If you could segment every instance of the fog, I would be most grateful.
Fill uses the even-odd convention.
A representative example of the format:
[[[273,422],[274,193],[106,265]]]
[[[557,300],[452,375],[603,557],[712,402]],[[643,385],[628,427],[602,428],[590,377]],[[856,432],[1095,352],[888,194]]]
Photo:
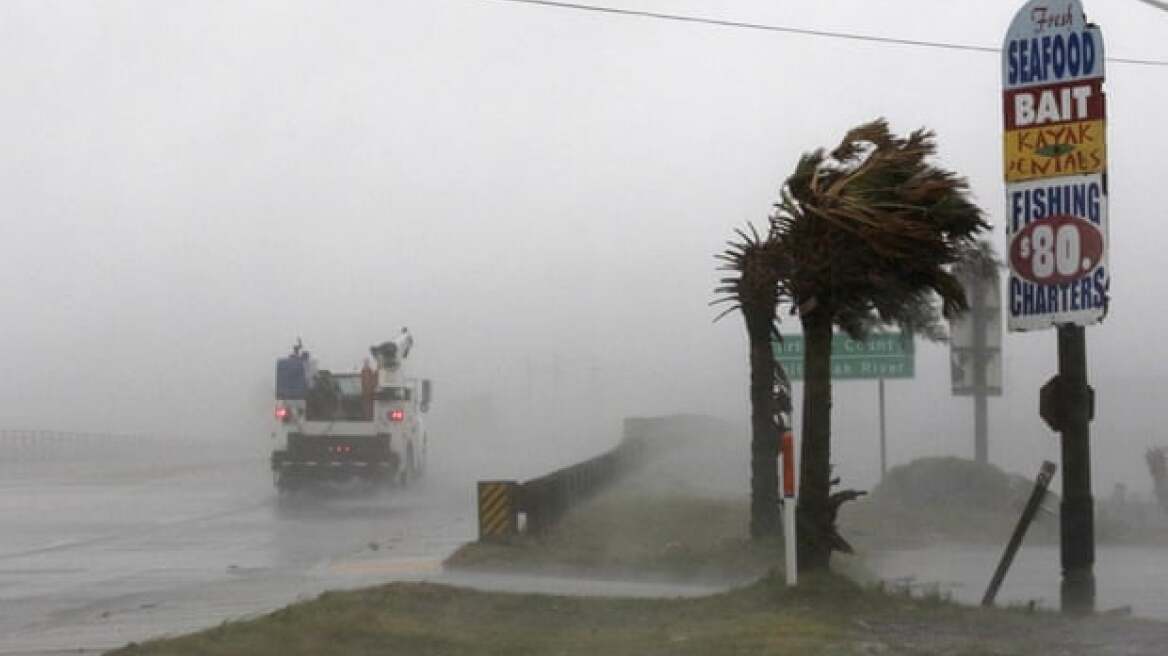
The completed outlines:
[[[370,346],[408,325],[417,339],[412,372],[435,380],[434,435],[450,454],[549,461],[588,456],[618,440],[622,416],[696,411],[742,421],[747,414],[746,333],[736,315],[713,324],[714,254],[736,226],[764,221],[782,180],[804,150],[835,143],[850,126],[883,115],[901,132],[925,125],[938,131],[942,162],[967,176],[991,219],[1002,214],[999,65],[994,53],[923,48],[593,14],[487,0],[400,0],[393,2],[72,3],[11,1],[0,6],[0,57],[7,63],[0,93],[0,362],[0,427],[142,434],[265,445],[270,428],[273,364],[299,335],[327,368],[359,367]],[[1158,223],[1168,67],[1113,63],[1108,69],[1112,310],[1104,325],[1088,329],[1089,362],[1099,401],[1093,431],[1096,494],[1121,481],[1146,490],[1143,449],[1168,440],[1160,428],[1168,343],[1158,339],[1161,308],[1159,256],[1168,234]],[[619,6],[818,29],[986,46],[998,45],[1018,2],[843,1],[823,3],[620,0]],[[915,380],[887,383],[890,464],[926,455],[972,455],[972,403],[949,396],[947,349],[918,343]],[[1010,470],[1031,474],[1043,459],[1058,460],[1058,442],[1037,417],[1037,389],[1055,370],[1055,334],[1048,332],[1005,337],[1005,396],[990,402],[990,458]],[[838,382],[834,391],[835,460],[849,485],[872,485],[878,477],[875,383]],[[1168,14],[1134,1],[1087,4],[1114,58],[1168,59]],[[727,449],[746,450],[747,434],[717,435]]]

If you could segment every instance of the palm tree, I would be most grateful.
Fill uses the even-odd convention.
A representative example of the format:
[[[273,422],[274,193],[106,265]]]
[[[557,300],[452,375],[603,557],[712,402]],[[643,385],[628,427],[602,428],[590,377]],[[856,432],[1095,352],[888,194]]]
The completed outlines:
[[[775,325],[778,296],[777,273],[773,266],[775,243],[760,236],[752,224],[747,232],[736,228],[738,240],[729,242],[726,250],[715,257],[722,261],[718,269],[734,272],[736,276],[721,279],[714,304],[731,303],[729,307],[719,314],[715,321],[735,311],[740,311],[745,321],[749,343],[751,423],[751,506],[750,535],[756,539],[777,535],[779,531],[777,458],[778,452],[778,427],[775,422],[776,406],[774,387],[778,371],[771,344],[777,333]]]
[[[981,210],[970,201],[966,180],[927,161],[935,152],[934,133],[921,129],[903,138],[893,135],[883,118],[850,130],[830,154],[821,149],[804,155],[784,184],[768,237],[782,302],[789,302],[800,317],[806,345],[804,373],[799,506],[799,563],[801,569],[826,569],[833,550],[848,549],[834,527],[839,505],[860,494],[850,490],[832,493],[830,436],[831,385],[830,358],[833,329],[837,327],[858,339],[879,325],[896,325],[934,337],[941,334],[934,297],[939,295],[944,315],[965,309],[967,302],[961,286],[948,268],[981,230],[987,229]]]

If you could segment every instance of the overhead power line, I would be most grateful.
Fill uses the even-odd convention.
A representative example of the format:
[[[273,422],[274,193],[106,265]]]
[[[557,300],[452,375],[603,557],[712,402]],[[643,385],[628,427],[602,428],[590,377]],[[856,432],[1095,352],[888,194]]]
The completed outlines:
[[[1159,9],[1163,10],[1168,11],[1168,2],[1164,2],[1159,0],[1140,0],[1143,2]]]
[[[784,33],[815,37],[871,42],[892,45],[993,53],[1000,54],[1001,49],[996,47],[936,41],[918,40],[826,30],[819,30],[750,22],[728,20],[698,16],[647,11],[552,0],[487,0],[485,1],[544,6],[552,8],[689,23],[710,25],[721,27]],[[1168,60],[1137,59],[1133,58],[1107,57],[1107,61],[1111,63],[1168,67]]]

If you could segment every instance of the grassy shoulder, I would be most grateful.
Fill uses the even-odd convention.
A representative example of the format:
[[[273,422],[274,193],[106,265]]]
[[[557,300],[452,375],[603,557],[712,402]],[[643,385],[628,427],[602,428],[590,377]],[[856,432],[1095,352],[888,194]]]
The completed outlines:
[[[716,499],[687,496],[669,496],[636,487],[621,487],[602,494],[567,515],[559,525],[542,537],[521,535],[502,543],[472,543],[462,547],[446,561],[447,567],[486,570],[514,570],[571,575],[631,576],[689,581],[702,580],[743,580],[756,578],[781,563],[781,547],[777,542],[753,543],[745,535],[748,508],[744,500]]]
[[[809,608],[792,606],[776,616],[767,588],[757,587],[727,595],[694,600],[619,600],[488,593],[429,584],[399,583],[353,592],[327,593],[316,600],[295,605],[257,620],[228,624],[190,636],[127,647],[113,653],[122,656],[141,655],[222,654],[289,655],[298,654],[566,654],[735,653],[741,648],[754,653],[819,653],[820,647],[846,639],[839,623],[816,618]]]
[[[1096,654],[1112,640],[1129,654],[1159,654],[1168,632],[1156,623],[1112,619],[1070,620],[1051,614],[965,608],[934,599],[915,599],[862,588],[835,575],[807,579],[794,591],[772,577],[732,592],[695,599],[616,599],[492,593],[424,583],[396,583],[357,591],[328,593],[257,619],[228,623],[191,635],[125,646],[110,656],[256,655],[263,656],[398,654],[425,655],[533,654],[684,655],[777,654],[929,654],[947,655],[1060,653],[1065,654]]]

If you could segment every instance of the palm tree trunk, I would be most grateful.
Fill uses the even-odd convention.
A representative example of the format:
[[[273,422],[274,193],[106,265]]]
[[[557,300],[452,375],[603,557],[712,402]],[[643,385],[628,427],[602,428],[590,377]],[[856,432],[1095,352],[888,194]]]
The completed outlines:
[[[772,320],[770,316],[746,316],[750,347],[750,390],[752,438],[751,445],[751,508],[750,535],[755,539],[770,537],[779,534],[780,520],[778,513],[778,434],[774,419],[774,356],[771,343]]]
[[[798,560],[800,571],[828,569],[831,552],[830,539],[833,521],[830,503],[830,452],[831,376],[832,321],[830,312],[822,308],[801,317],[805,342],[804,385],[801,446],[800,487],[798,501]]]

